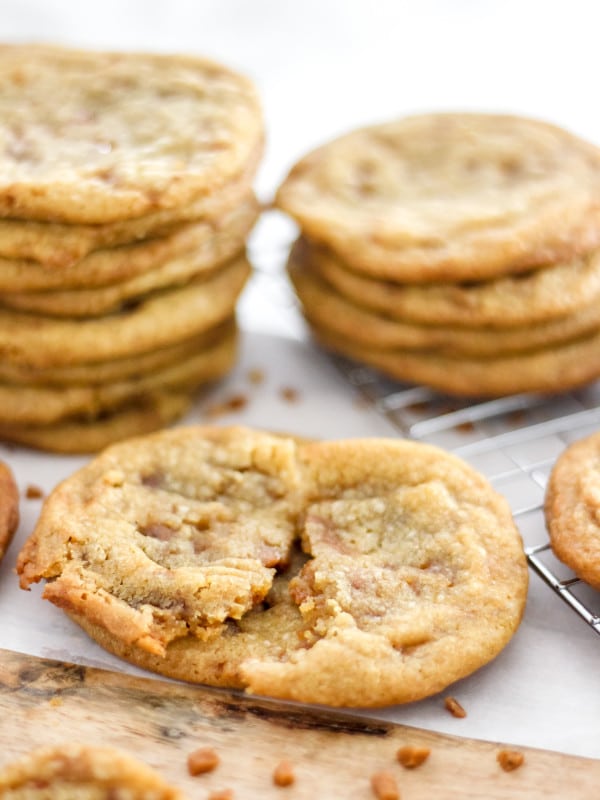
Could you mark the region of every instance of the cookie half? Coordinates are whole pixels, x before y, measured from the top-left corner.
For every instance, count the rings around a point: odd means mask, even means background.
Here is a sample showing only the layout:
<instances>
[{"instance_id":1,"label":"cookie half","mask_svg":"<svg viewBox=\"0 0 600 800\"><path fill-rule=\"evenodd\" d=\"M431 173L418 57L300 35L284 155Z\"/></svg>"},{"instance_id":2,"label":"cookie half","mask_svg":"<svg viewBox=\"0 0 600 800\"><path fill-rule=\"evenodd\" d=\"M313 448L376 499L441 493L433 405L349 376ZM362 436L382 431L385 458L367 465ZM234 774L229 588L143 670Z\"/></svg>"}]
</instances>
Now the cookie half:
<instances>
[{"instance_id":1,"label":"cookie half","mask_svg":"<svg viewBox=\"0 0 600 800\"><path fill-rule=\"evenodd\" d=\"M545 509L546 522L553 550L557 557L571 568L578 577L600 590L600 433L596 433L569 446L561 455L552 470L546 490Z\"/></svg>"},{"instance_id":2,"label":"cookie half","mask_svg":"<svg viewBox=\"0 0 600 800\"><path fill-rule=\"evenodd\" d=\"M376 439L310 443L241 428L187 427L116 444L64 482L48 497L35 530L18 558L21 587L45 578L44 596L61 607L106 648L139 665L172 677L301 701L350 706L374 706L411 701L430 695L488 662L505 646L521 621L527 589L527 569L520 539L507 504L469 465L436 448L408 441Z\"/></svg>"}]
</instances>

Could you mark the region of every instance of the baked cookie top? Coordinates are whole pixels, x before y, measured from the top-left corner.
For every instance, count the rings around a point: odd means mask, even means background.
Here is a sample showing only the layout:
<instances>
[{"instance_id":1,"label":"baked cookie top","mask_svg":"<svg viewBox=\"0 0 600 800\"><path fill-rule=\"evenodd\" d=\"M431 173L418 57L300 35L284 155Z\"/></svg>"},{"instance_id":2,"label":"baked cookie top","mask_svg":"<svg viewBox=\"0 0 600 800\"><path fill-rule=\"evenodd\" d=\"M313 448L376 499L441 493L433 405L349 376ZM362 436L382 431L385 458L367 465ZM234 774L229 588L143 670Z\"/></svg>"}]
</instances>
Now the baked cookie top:
<instances>
[{"instance_id":1,"label":"baked cookie top","mask_svg":"<svg viewBox=\"0 0 600 800\"><path fill-rule=\"evenodd\" d=\"M138 217L160 209L187 205L199 195L209 194L240 175L262 145L262 119L256 93L250 81L225 67L200 58L174 55L87 52L40 45L6 45L0 48L0 133L1 151L0 216L96 224Z\"/></svg>"},{"instance_id":2,"label":"baked cookie top","mask_svg":"<svg viewBox=\"0 0 600 800\"><path fill-rule=\"evenodd\" d=\"M185 800L184 794L174 787L168 785L159 774L145 764L121 751L109 747L87 746L70 742L62 745L44 747L34 750L22 758L0 769L0 795L7 800L11 798L33 800L51 797L55 800L110 800L115 797L125 797L136 800Z\"/></svg>"},{"instance_id":3,"label":"baked cookie top","mask_svg":"<svg viewBox=\"0 0 600 800\"><path fill-rule=\"evenodd\" d=\"M22 588L45 578L44 596L63 608L104 646L145 667L183 679L244 688L261 694L334 705L379 705L411 701L435 692L492 659L510 638L521 618L527 587L527 571L520 539L506 502L470 466L436 448L408 441L379 439L308 443L243 428L190 427L174 429L113 446L58 487L46 501L38 525L18 558Z\"/></svg>"},{"instance_id":4,"label":"baked cookie top","mask_svg":"<svg viewBox=\"0 0 600 800\"><path fill-rule=\"evenodd\" d=\"M600 431L572 444L561 454L551 473L546 492L545 507L546 522L553 550L557 557L566 564L582 579L594 587L600 590Z\"/></svg>"},{"instance_id":5,"label":"baked cookie top","mask_svg":"<svg viewBox=\"0 0 600 800\"><path fill-rule=\"evenodd\" d=\"M6 463L0 461L0 562L11 542L19 522L19 492L14 477L10 468Z\"/></svg>"},{"instance_id":6,"label":"baked cookie top","mask_svg":"<svg viewBox=\"0 0 600 800\"><path fill-rule=\"evenodd\" d=\"M587 252L600 245L600 150L551 124L512 116L447 113L411 117L354 131L311 152L294 166L276 195L276 205L296 218L306 236L327 245L355 269L384 278L414 282L482 279L532 268Z\"/></svg>"}]
</instances>

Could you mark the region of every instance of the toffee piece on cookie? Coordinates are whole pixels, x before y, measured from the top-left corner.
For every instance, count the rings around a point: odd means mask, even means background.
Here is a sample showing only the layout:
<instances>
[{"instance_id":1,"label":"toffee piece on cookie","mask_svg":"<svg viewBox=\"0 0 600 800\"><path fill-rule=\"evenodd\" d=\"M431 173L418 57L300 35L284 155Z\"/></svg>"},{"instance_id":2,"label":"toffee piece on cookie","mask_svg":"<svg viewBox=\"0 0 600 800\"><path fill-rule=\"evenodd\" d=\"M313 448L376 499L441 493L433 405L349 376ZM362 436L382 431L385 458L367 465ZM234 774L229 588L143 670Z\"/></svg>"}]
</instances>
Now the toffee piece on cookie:
<instances>
[{"instance_id":1,"label":"toffee piece on cookie","mask_svg":"<svg viewBox=\"0 0 600 800\"><path fill-rule=\"evenodd\" d=\"M44 597L61 607L102 646L137 665L178 679L243 689L253 693L336 706L374 706L413 701L439 691L488 662L506 645L521 620L527 588L527 571L521 541L506 502L468 464L436 448L411 441L376 439L308 442L244 428L204 426L173 429L115 444L58 486L45 501L36 529L21 551L17 564L22 588L45 579Z\"/></svg>"}]
</instances>

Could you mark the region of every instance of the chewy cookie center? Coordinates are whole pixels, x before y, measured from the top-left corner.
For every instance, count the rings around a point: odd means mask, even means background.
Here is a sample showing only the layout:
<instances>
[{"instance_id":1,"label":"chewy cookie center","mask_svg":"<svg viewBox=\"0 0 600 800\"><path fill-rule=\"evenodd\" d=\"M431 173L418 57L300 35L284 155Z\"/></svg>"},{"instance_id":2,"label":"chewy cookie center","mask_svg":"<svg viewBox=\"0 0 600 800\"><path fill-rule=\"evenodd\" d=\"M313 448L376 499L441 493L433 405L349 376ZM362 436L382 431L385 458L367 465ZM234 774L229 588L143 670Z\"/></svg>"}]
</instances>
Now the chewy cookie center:
<instances>
[{"instance_id":1,"label":"chewy cookie center","mask_svg":"<svg viewBox=\"0 0 600 800\"><path fill-rule=\"evenodd\" d=\"M356 490L349 490L346 497L314 504L306 510L302 540L304 549L313 556L290 585L291 595L315 636L324 636L343 620L345 627L351 622L358 631L383 633L394 647L411 646L430 637L429 631L436 630L441 607L463 596L466 604L473 572L485 573L486 565L476 532L467 525L455 499L440 482L434 481L415 486L401 488L369 497Z\"/></svg>"}]
</instances>

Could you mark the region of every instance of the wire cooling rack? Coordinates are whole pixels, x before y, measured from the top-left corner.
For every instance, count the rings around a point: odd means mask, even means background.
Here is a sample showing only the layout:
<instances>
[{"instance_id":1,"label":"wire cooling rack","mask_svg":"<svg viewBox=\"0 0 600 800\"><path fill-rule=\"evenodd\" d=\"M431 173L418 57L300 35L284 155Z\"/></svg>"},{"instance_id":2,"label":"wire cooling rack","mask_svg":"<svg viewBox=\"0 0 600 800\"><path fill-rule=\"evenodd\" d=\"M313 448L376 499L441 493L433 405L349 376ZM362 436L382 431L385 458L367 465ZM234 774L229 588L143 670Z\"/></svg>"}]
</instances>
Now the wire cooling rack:
<instances>
[{"instance_id":1,"label":"wire cooling rack","mask_svg":"<svg viewBox=\"0 0 600 800\"><path fill-rule=\"evenodd\" d=\"M339 356L331 356L336 366L357 391L404 436L444 447L472 464L507 498L524 537L526 557L530 566L543 581L589 625L600 635L600 594L580 580L553 556L543 522L543 497L547 479L556 458L566 445L600 428L600 384L563 396L551 398L533 395L516 395L473 404L442 396L427 388L404 385L386 379L374 371Z\"/></svg>"},{"instance_id":2,"label":"wire cooling rack","mask_svg":"<svg viewBox=\"0 0 600 800\"><path fill-rule=\"evenodd\" d=\"M390 423L400 435L439 446L460 456L481 472L508 501L524 540L526 557L532 570L596 632L600 635L600 594L579 579L553 556L544 523L543 504L546 482L557 457L568 444L600 429L600 382L575 392L553 397L529 394L522 394L476 403L443 396L425 387L403 384L387 379L377 372L340 356L330 355L331 360L359 395ZM269 221L276 229L263 238L261 234L251 250L251 259L255 268L254 292L245 299L253 305L264 304L265 312L278 322L283 333L298 339L306 339L307 330L301 318L296 300L282 269L294 232L287 219L280 217Z\"/></svg>"}]
</instances>

